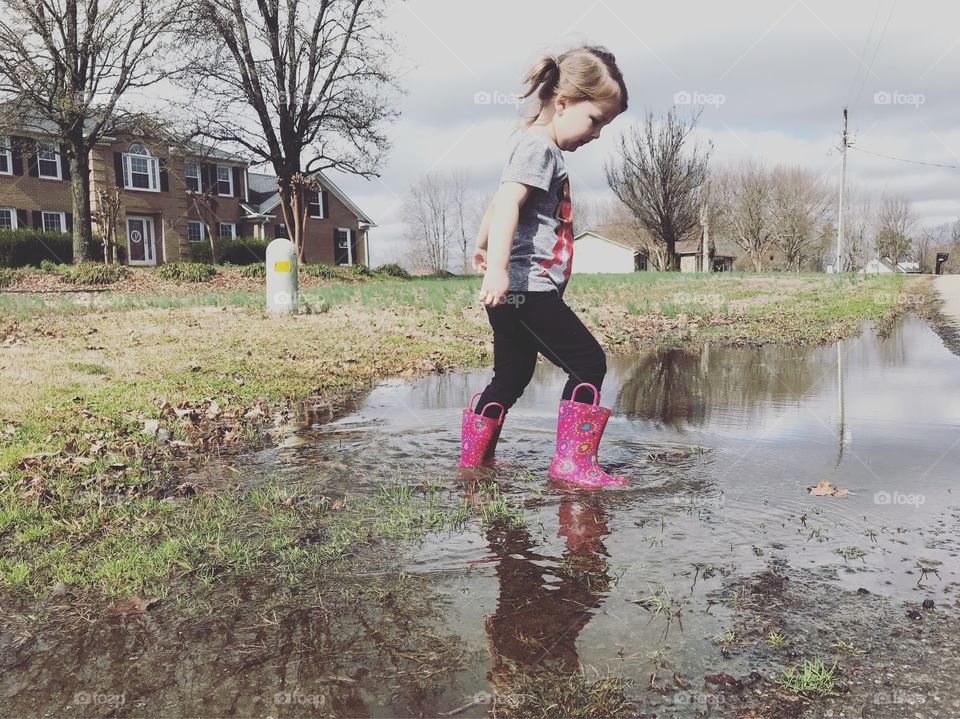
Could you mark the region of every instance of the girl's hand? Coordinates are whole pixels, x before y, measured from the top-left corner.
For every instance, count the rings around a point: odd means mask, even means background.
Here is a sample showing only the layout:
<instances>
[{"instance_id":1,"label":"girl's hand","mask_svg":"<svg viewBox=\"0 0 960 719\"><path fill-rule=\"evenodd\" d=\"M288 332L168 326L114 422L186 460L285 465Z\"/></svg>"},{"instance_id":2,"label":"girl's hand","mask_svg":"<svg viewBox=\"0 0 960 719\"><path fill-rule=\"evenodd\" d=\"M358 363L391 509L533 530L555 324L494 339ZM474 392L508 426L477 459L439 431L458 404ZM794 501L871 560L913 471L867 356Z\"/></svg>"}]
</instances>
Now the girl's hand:
<instances>
[{"instance_id":1,"label":"girl's hand","mask_svg":"<svg viewBox=\"0 0 960 719\"><path fill-rule=\"evenodd\" d=\"M487 253L485 249L481 248L475 248L473 256L473 265L474 269L479 271L482 274L486 273L487 269L487 265L486 261Z\"/></svg>"},{"instance_id":2,"label":"girl's hand","mask_svg":"<svg viewBox=\"0 0 960 719\"><path fill-rule=\"evenodd\" d=\"M503 302L509 286L509 277L506 268L488 268L485 273L479 295L479 299L482 305L489 307L498 305Z\"/></svg>"}]
</instances>

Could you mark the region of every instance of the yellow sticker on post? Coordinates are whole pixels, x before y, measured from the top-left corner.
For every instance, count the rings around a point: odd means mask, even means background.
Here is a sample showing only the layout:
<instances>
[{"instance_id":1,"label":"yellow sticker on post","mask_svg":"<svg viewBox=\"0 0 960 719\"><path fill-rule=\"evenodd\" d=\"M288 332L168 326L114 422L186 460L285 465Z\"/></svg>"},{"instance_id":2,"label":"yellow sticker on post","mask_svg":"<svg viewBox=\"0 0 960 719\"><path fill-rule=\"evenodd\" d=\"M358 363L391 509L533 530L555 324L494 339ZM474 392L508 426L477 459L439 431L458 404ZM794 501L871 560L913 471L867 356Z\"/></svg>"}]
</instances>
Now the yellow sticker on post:
<instances>
[{"instance_id":1,"label":"yellow sticker on post","mask_svg":"<svg viewBox=\"0 0 960 719\"><path fill-rule=\"evenodd\" d=\"M274 264L274 271L277 272L287 273L291 272L291 261L276 261Z\"/></svg>"}]
</instances>

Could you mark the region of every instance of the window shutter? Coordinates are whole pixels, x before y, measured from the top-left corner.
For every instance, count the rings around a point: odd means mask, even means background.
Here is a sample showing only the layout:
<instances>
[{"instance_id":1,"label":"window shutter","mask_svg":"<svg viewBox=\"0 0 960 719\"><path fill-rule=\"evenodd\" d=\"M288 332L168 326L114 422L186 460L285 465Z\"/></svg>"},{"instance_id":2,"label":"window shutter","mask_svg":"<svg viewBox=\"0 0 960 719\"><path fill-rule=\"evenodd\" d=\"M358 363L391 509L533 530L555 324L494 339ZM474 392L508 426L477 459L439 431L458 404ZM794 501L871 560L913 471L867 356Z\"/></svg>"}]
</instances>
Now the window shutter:
<instances>
[{"instance_id":1,"label":"window shutter","mask_svg":"<svg viewBox=\"0 0 960 719\"><path fill-rule=\"evenodd\" d=\"M351 248L351 260L353 265L359 264L358 249L358 239L356 230L352 229L348 230L349 236L349 241Z\"/></svg>"},{"instance_id":2,"label":"window shutter","mask_svg":"<svg viewBox=\"0 0 960 719\"><path fill-rule=\"evenodd\" d=\"M202 191L206 192L215 189L214 184L215 174L212 170L211 165L207 164L201 164L201 173Z\"/></svg>"},{"instance_id":3,"label":"window shutter","mask_svg":"<svg viewBox=\"0 0 960 719\"><path fill-rule=\"evenodd\" d=\"M123 173L123 162L122 153L118 152L114 152L115 182L118 188L124 188Z\"/></svg>"},{"instance_id":4,"label":"window shutter","mask_svg":"<svg viewBox=\"0 0 960 719\"><path fill-rule=\"evenodd\" d=\"M242 198L243 194L241 186L241 171L239 167L232 167L233 179L233 196Z\"/></svg>"},{"instance_id":5,"label":"window shutter","mask_svg":"<svg viewBox=\"0 0 960 719\"><path fill-rule=\"evenodd\" d=\"M71 177L70 164L67 149L68 151L67 144L61 144L58 146L59 152L59 161L61 169L61 176L66 181L70 181Z\"/></svg>"},{"instance_id":6,"label":"window shutter","mask_svg":"<svg viewBox=\"0 0 960 719\"><path fill-rule=\"evenodd\" d=\"M65 214L66 232L72 232L73 222L73 214L67 211Z\"/></svg>"},{"instance_id":7,"label":"window shutter","mask_svg":"<svg viewBox=\"0 0 960 719\"><path fill-rule=\"evenodd\" d=\"M329 218L328 201L327 192L325 188L321 188L320 192L320 196L322 205L322 215L324 219Z\"/></svg>"},{"instance_id":8,"label":"window shutter","mask_svg":"<svg viewBox=\"0 0 960 719\"><path fill-rule=\"evenodd\" d=\"M32 213L32 225L34 229L42 230L43 228L42 215L41 211L35 210Z\"/></svg>"},{"instance_id":9,"label":"window shutter","mask_svg":"<svg viewBox=\"0 0 960 719\"><path fill-rule=\"evenodd\" d=\"M32 177L39 177L38 166L38 161L37 148L35 143L31 142L28 147L28 174Z\"/></svg>"},{"instance_id":10,"label":"window shutter","mask_svg":"<svg viewBox=\"0 0 960 719\"><path fill-rule=\"evenodd\" d=\"M160 191L165 192L169 192L169 182L168 163L167 158L158 158Z\"/></svg>"},{"instance_id":11,"label":"window shutter","mask_svg":"<svg viewBox=\"0 0 960 719\"><path fill-rule=\"evenodd\" d=\"M27 210L16 209L17 221L17 225L18 229L28 228Z\"/></svg>"},{"instance_id":12,"label":"window shutter","mask_svg":"<svg viewBox=\"0 0 960 719\"><path fill-rule=\"evenodd\" d=\"M10 144L12 164L12 170L15 175L23 175L23 158L22 149L24 141L22 138L16 137L10 137Z\"/></svg>"}]
</instances>

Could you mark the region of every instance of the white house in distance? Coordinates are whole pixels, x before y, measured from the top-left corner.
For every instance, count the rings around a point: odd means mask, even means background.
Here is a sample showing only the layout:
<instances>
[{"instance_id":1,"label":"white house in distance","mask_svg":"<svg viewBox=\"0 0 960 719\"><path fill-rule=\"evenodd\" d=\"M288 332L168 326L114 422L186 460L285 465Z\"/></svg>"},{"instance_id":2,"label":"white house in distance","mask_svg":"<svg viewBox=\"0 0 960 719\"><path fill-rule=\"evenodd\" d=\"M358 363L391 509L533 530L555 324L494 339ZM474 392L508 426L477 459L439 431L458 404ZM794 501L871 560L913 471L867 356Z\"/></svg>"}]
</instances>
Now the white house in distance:
<instances>
[{"instance_id":1,"label":"white house in distance","mask_svg":"<svg viewBox=\"0 0 960 719\"><path fill-rule=\"evenodd\" d=\"M608 224L598 226L580 233L574 237L574 250L573 273L627 273L647 270L648 266L646 249L641 237L624 225Z\"/></svg>"},{"instance_id":2,"label":"white house in distance","mask_svg":"<svg viewBox=\"0 0 960 719\"><path fill-rule=\"evenodd\" d=\"M645 231L622 224L604 224L584 231L575 236L573 273L627 273L637 271L657 271L649 260L649 249L654 243ZM698 228L691 238L678 242L675 249L680 259L680 272L701 272L704 267L702 249L703 232ZM709 242L709 270L713 272L730 271L739 253L734 245L711 235Z\"/></svg>"},{"instance_id":3,"label":"white house in distance","mask_svg":"<svg viewBox=\"0 0 960 719\"><path fill-rule=\"evenodd\" d=\"M920 273L920 267L918 262L908 261L899 262L895 268L893 263L888 257L871 259L860 272L862 274L885 274L908 273Z\"/></svg>"}]
</instances>

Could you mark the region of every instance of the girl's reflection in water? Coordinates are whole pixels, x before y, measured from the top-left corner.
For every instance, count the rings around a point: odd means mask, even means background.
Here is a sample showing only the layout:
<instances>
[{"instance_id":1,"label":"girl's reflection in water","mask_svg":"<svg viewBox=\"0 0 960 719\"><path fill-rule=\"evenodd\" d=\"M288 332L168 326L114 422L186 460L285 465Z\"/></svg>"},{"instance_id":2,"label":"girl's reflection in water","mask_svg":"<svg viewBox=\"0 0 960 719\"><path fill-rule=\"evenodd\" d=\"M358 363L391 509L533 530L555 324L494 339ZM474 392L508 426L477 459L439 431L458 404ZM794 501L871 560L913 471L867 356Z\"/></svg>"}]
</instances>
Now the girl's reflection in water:
<instances>
[{"instance_id":1,"label":"girl's reflection in water","mask_svg":"<svg viewBox=\"0 0 960 719\"><path fill-rule=\"evenodd\" d=\"M608 555L602 539L609 533L603 505L604 497L602 492L567 491L560 498L558 537L565 539L560 559L538 553L535 543L525 527L492 526L486 534L491 552L498 558L497 574L500 584L500 595L495 613L486 617L485 627L493 660L491 679L494 690L501 694L509 687L511 673L534 673L542 671L572 673L580 671L576 639L611 587Z\"/></svg>"}]
</instances>

